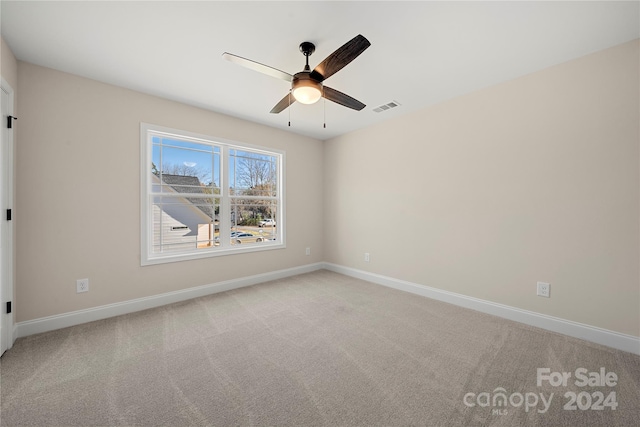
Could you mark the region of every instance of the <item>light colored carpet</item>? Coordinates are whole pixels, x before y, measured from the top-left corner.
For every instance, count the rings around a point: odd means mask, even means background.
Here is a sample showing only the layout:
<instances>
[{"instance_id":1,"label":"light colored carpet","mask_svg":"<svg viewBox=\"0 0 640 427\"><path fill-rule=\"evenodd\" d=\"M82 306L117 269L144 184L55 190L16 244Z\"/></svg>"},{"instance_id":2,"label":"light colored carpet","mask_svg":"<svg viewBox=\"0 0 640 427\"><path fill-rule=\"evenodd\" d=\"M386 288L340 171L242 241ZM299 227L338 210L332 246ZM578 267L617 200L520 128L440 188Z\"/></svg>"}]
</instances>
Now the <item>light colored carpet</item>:
<instances>
[{"instance_id":1,"label":"light colored carpet","mask_svg":"<svg viewBox=\"0 0 640 427\"><path fill-rule=\"evenodd\" d=\"M1 425L68 426L118 425L313 426L525 426L632 426L640 421L640 357L326 271L320 271L20 339L1 359ZM573 373L580 367L597 372L602 366L618 375L616 387L577 387L572 376L567 386L536 385L537 367ZM564 410L565 392L615 392L618 405L615 410ZM483 391L492 395L500 386L513 401L505 406L477 406L478 397ZM532 393L553 397L545 414L520 404L519 394L533 402Z\"/></svg>"}]
</instances>

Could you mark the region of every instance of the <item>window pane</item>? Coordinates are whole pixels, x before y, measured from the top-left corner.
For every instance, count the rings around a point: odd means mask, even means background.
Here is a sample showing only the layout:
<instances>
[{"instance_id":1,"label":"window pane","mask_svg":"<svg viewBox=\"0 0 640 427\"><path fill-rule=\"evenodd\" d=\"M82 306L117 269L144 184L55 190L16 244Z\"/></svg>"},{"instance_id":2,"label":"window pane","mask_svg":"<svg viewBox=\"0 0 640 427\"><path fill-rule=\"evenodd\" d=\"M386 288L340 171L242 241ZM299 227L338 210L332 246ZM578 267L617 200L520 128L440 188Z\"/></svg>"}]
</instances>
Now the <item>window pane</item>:
<instances>
[{"instance_id":1,"label":"window pane","mask_svg":"<svg viewBox=\"0 0 640 427\"><path fill-rule=\"evenodd\" d=\"M247 151L231 149L230 152L230 157L229 161L230 165L229 178L232 195L240 195L263 196L275 197L277 190L277 160L276 156Z\"/></svg>"},{"instance_id":2,"label":"window pane","mask_svg":"<svg viewBox=\"0 0 640 427\"><path fill-rule=\"evenodd\" d=\"M269 200L238 199L233 198L231 204L232 244L257 243L267 242L276 240L277 232L276 234L277 226L275 219L277 216L277 203Z\"/></svg>"},{"instance_id":3,"label":"window pane","mask_svg":"<svg viewBox=\"0 0 640 427\"><path fill-rule=\"evenodd\" d=\"M168 192L191 192L199 187L219 187L220 181L220 148L207 144L163 138L154 137L152 155L152 173L163 182L159 191ZM181 187L177 191L169 180L178 181ZM191 179L184 179L180 180L173 177L188 177Z\"/></svg>"},{"instance_id":4,"label":"window pane","mask_svg":"<svg viewBox=\"0 0 640 427\"><path fill-rule=\"evenodd\" d=\"M216 238L219 232L218 214L219 210L219 199L203 197L204 198L164 197L156 196L153 201L153 253L181 251L215 247Z\"/></svg>"}]
</instances>

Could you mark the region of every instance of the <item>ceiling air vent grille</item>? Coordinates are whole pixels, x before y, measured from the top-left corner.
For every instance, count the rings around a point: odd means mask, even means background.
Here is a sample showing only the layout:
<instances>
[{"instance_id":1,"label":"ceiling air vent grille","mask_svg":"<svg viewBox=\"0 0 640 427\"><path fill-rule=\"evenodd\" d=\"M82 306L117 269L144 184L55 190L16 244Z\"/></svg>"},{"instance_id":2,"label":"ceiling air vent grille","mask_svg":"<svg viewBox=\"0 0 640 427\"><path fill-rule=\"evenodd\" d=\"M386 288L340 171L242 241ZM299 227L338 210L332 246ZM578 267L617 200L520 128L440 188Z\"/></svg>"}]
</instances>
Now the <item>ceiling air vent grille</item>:
<instances>
[{"instance_id":1,"label":"ceiling air vent grille","mask_svg":"<svg viewBox=\"0 0 640 427\"><path fill-rule=\"evenodd\" d=\"M392 101L388 103L380 106L373 109L374 112L378 113L397 107L401 105L396 101Z\"/></svg>"}]
</instances>

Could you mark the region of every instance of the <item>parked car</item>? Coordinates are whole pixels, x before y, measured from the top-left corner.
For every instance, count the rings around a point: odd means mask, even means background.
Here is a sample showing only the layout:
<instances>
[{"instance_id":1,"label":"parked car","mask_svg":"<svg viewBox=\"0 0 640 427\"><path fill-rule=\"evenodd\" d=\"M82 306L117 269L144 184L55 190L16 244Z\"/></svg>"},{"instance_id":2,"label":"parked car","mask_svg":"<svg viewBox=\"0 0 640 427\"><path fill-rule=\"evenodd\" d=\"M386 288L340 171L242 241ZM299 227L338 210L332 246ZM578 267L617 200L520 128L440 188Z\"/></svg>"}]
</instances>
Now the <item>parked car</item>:
<instances>
[{"instance_id":1,"label":"parked car","mask_svg":"<svg viewBox=\"0 0 640 427\"><path fill-rule=\"evenodd\" d=\"M261 242L265 239L263 237L254 235L255 234L243 232L245 233L239 233L234 236L232 236L231 240L232 244L237 244L255 242Z\"/></svg>"},{"instance_id":2,"label":"parked car","mask_svg":"<svg viewBox=\"0 0 640 427\"><path fill-rule=\"evenodd\" d=\"M270 219L266 219L259 222L259 227L271 227L276 226L276 223L274 219L268 218Z\"/></svg>"},{"instance_id":3,"label":"parked car","mask_svg":"<svg viewBox=\"0 0 640 427\"><path fill-rule=\"evenodd\" d=\"M230 240L231 244L238 244L247 243L262 242L266 240L276 240L265 236L258 235L244 231L231 231L230 236ZM220 246L220 237L216 236L214 240L216 246Z\"/></svg>"}]
</instances>

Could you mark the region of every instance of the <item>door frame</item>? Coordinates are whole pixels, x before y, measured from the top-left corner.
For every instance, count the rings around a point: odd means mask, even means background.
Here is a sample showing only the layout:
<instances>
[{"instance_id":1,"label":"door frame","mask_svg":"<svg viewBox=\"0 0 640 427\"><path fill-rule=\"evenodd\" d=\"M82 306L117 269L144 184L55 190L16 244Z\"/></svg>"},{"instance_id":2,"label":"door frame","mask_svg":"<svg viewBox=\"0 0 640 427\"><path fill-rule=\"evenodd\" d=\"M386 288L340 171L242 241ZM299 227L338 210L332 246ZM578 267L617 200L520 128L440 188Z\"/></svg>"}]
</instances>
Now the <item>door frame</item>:
<instances>
[{"instance_id":1,"label":"door frame","mask_svg":"<svg viewBox=\"0 0 640 427\"><path fill-rule=\"evenodd\" d=\"M14 178L13 174L14 146L15 142L13 128L9 130L7 116L12 116L14 112L14 90L5 79L0 76L0 90L8 95L8 104L1 106L3 110L0 137L0 263L0 354L6 350L10 349L15 341L14 320L13 308L11 313L7 313L7 302L13 302L14 281L13 260L14 249L13 234L13 221L7 218L7 209L13 209L13 188Z\"/></svg>"}]
</instances>

